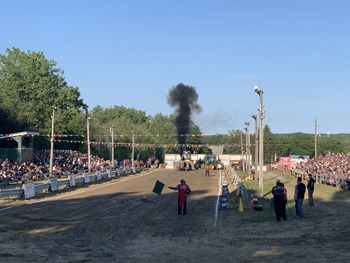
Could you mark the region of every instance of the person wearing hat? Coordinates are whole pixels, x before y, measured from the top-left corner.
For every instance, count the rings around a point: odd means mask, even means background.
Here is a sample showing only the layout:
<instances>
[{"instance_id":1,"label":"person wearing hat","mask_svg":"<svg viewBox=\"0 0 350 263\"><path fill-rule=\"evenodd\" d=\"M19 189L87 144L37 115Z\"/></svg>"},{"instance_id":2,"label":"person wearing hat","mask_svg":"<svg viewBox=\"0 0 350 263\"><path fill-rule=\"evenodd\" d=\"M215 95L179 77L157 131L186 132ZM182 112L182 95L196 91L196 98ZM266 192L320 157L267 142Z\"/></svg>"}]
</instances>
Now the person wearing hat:
<instances>
[{"instance_id":1,"label":"person wearing hat","mask_svg":"<svg viewBox=\"0 0 350 263\"><path fill-rule=\"evenodd\" d=\"M278 222L280 221L281 217L285 220L286 220L286 200L285 196L286 194L284 186L283 182L282 184L279 178L276 181L276 187L275 185L272 189L272 193L274 197L274 207L276 215L276 218Z\"/></svg>"},{"instance_id":2,"label":"person wearing hat","mask_svg":"<svg viewBox=\"0 0 350 263\"><path fill-rule=\"evenodd\" d=\"M178 191L178 215L180 215L183 207L183 214L186 215L187 211L186 212L186 207L187 195L189 195L191 191L191 190L187 184L186 183L184 179L180 179L180 184L175 187L170 187L168 188L177 191Z\"/></svg>"}]
</instances>

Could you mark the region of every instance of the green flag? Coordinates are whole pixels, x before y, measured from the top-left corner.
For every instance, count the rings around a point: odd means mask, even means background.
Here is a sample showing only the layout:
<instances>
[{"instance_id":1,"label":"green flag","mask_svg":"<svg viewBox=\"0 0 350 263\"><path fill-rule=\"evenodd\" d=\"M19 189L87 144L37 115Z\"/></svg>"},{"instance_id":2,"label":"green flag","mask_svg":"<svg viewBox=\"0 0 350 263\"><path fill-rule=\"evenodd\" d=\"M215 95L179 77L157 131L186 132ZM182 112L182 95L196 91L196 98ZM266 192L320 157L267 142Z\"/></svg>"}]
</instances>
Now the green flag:
<instances>
[{"instance_id":1,"label":"green flag","mask_svg":"<svg viewBox=\"0 0 350 263\"><path fill-rule=\"evenodd\" d=\"M153 192L159 195L160 195L164 187L164 184L161 182L157 180L154 187Z\"/></svg>"}]
</instances>

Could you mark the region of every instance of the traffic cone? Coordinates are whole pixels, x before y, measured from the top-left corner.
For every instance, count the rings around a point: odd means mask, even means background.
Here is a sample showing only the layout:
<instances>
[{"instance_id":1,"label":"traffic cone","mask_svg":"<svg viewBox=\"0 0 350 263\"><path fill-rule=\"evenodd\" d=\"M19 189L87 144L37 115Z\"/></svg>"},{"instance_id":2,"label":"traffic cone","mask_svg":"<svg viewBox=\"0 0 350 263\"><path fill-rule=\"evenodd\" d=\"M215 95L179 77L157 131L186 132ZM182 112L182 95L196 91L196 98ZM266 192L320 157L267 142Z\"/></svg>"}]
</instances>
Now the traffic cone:
<instances>
[{"instance_id":1,"label":"traffic cone","mask_svg":"<svg viewBox=\"0 0 350 263\"><path fill-rule=\"evenodd\" d=\"M242 200L240 197L239 210L241 212L243 212L244 211L242 201Z\"/></svg>"}]
</instances>

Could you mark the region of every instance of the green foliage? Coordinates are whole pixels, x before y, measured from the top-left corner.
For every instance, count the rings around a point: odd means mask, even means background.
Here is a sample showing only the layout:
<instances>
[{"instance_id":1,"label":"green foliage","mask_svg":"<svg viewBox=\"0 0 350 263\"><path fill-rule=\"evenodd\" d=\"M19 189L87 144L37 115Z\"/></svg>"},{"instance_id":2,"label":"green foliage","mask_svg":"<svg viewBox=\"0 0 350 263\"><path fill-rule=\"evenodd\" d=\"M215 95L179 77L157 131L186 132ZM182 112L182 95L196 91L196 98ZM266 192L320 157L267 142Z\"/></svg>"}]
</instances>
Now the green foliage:
<instances>
[{"instance_id":1,"label":"green foliage","mask_svg":"<svg viewBox=\"0 0 350 263\"><path fill-rule=\"evenodd\" d=\"M315 139L314 134L296 133L290 134L276 135L276 140L277 144L276 151L278 156L301 155L309 155L313 157L315 153ZM346 147L350 141L350 135L335 135L327 136L317 136L317 144L318 154L326 155L328 152L345 153L349 152Z\"/></svg>"},{"instance_id":2,"label":"green foliage","mask_svg":"<svg viewBox=\"0 0 350 263\"><path fill-rule=\"evenodd\" d=\"M166 144L176 144L176 138L168 136L175 133L175 127L173 123L174 116L165 116L161 114L158 114L153 117L147 116L145 112L134 109L129 109L122 106L116 106L104 109L103 107L97 106L90 112L91 120L90 128L92 136L92 140L96 140L102 142L111 142L110 132L110 127L114 126L114 134L119 136L115 137L114 142L117 143L132 143L132 131L134 131L135 144L157 145L159 147L135 147L135 151L134 155L135 159L146 160L151 156L155 156L160 160L164 160L164 153L167 151L176 149L171 149L160 147ZM132 150L131 145L123 146L118 145L115 149L115 159L119 160L130 159ZM101 153L102 148L107 146L95 145L92 150L97 154Z\"/></svg>"},{"instance_id":3,"label":"green foliage","mask_svg":"<svg viewBox=\"0 0 350 263\"><path fill-rule=\"evenodd\" d=\"M0 118L1 124L0 133L4 134L26 130L33 131L38 131L43 134L51 134L51 118L54 105L58 108L55 112L55 134L62 134L85 135L72 138L55 138L61 143L55 143L55 149L71 149L87 152L87 144L64 142L65 141L86 141L87 125L87 117L91 116L90 127L91 141L100 143L91 145L92 154L106 158L110 158L111 150L110 146L111 138L110 128L114 125L114 143L129 143L129 145L115 147L115 160L131 159L133 131L135 136L135 144L147 145L142 147L135 147L135 159L147 160L150 156L155 156L162 161L165 153L177 153L176 129L174 125L175 115L168 116L159 113L154 116L149 116L143 111L116 105L108 108L97 106L87 113L88 107L80 97L79 87L68 86L63 75L64 71L56 67L57 63L52 60L47 60L42 52L23 52L17 48L6 49L6 55L0 55ZM264 128L264 162L269 163L274 155L280 156L299 155L308 155L312 157L315 153L315 139L313 134L296 133L292 134L273 134L267 124ZM191 148L191 151L207 154L211 153L211 149L199 145L230 145L234 147L224 147L224 154L241 154L241 144L245 145L246 136L241 130L228 131L229 135L203 136L201 130L195 123L190 122L191 135L187 139L187 144L198 145L196 148ZM350 134L341 134L339 135L324 135L317 137L318 153L324 155L329 152L350 153ZM48 149L50 145L48 137L37 137L35 141L35 147L40 149L44 148ZM255 153L255 138L251 135L251 155ZM174 147L162 147L165 145L174 145Z\"/></svg>"},{"instance_id":4,"label":"green foliage","mask_svg":"<svg viewBox=\"0 0 350 263\"><path fill-rule=\"evenodd\" d=\"M7 129L7 133L16 132L25 130L36 131L46 134L50 133L51 129L51 119L53 106L58 107L55 118L55 133L76 133L80 131L78 115L83 110L87 111L87 105L84 104L82 99L79 99L80 93L78 89L67 85L63 76L63 70L55 67L57 64L54 60L48 61L42 52L23 52L16 48L6 50L7 55L0 55L0 116L1 120L8 124Z\"/></svg>"},{"instance_id":5,"label":"green foliage","mask_svg":"<svg viewBox=\"0 0 350 263\"><path fill-rule=\"evenodd\" d=\"M224 143L229 145L233 145L233 147L225 148L224 149L224 153L227 154L241 154L241 144L244 144L245 146L245 139L246 137L244 133L240 130L239 129L237 130L232 129L229 133L230 136L225 136L223 137L223 141ZM251 147L251 151L253 147ZM254 143L251 144L254 145ZM242 133L242 137L241 135Z\"/></svg>"},{"instance_id":6,"label":"green foliage","mask_svg":"<svg viewBox=\"0 0 350 263\"><path fill-rule=\"evenodd\" d=\"M340 138L333 135L334 136L328 137L324 136L324 138L318 138L317 144L318 146L318 155L323 154L321 155L325 155L329 152L339 153L343 153L346 152L345 149L344 144L342 144L342 142Z\"/></svg>"}]
</instances>

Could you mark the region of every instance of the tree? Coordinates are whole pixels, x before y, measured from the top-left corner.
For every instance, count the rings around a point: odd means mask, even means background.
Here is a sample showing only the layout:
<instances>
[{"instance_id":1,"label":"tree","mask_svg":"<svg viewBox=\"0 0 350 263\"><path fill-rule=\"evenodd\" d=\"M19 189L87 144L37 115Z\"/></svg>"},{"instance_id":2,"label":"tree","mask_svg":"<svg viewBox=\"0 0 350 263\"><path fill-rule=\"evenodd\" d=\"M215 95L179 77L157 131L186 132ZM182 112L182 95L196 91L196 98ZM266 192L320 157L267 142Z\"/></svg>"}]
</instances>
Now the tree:
<instances>
[{"instance_id":1,"label":"tree","mask_svg":"<svg viewBox=\"0 0 350 263\"><path fill-rule=\"evenodd\" d=\"M231 129L233 130L229 131L228 136L224 136L223 141L223 143L228 145L231 147L225 148L224 149L224 154L241 154L241 146L240 148L241 142L241 136L245 136L241 130L237 130ZM252 146L250 148L252 152L250 153L254 154L254 143L251 137L251 144ZM244 144L244 139L243 142Z\"/></svg>"},{"instance_id":2,"label":"tree","mask_svg":"<svg viewBox=\"0 0 350 263\"><path fill-rule=\"evenodd\" d=\"M263 137L264 155L264 164L270 163L271 159L274 155L276 151L276 147L275 145L276 139L274 135L272 133L269 126L267 125L265 125L263 133L264 139Z\"/></svg>"},{"instance_id":3,"label":"tree","mask_svg":"<svg viewBox=\"0 0 350 263\"><path fill-rule=\"evenodd\" d=\"M326 137L318 141L319 148L318 151L318 155L321 154L324 156L325 155L329 152L336 153L344 153L345 151L344 144L341 143L340 137L331 136L330 138Z\"/></svg>"},{"instance_id":4,"label":"tree","mask_svg":"<svg viewBox=\"0 0 350 263\"><path fill-rule=\"evenodd\" d=\"M104 108L97 104L89 113L91 117L90 125L91 139L94 141L102 142L104 144L95 144L92 148L93 153L106 158L110 158L107 143L111 142L110 131L110 127L115 126L114 132L115 136L114 142L118 145L115 148L115 160L131 159L132 147L131 145L132 141L132 130L135 134L135 144L140 144L145 143L152 144L154 143L154 139L143 136L149 133L150 117L143 111L137 110L133 108L127 108L123 106L119 106L115 105L109 108ZM139 158L144 160L150 158L148 157L155 154L155 148L135 146L135 160L138 155Z\"/></svg>"},{"instance_id":5,"label":"tree","mask_svg":"<svg viewBox=\"0 0 350 263\"><path fill-rule=\"evenodd\" d=\"M164 115L160 113L155 114L157 115L150 117L149 133L153 135L153 142L157 144L161 147L165 145L168 147L156 148L155 155L161 162L163 162L165 153L177 153L177 149L175 146L177 142L175 134L176 134L176 129L174 123L175 115Z\"/></svg>"},{"instance_id":6,"label":"tree","mask_svg":"<svg viewBox=\"0 0 350 263\"><path fill-rule=\"evenodd\" d=\"M0 55L0 96L1 110L5 112L17 125L11 128L10 132L29 130L49 133L51 126L51 118L53 106L59 107L55 119L55 133L66 132L77 132L81 130L72 122L78 122L77 114L83 110L87 111L87 106L80 97L80 93L77 87L68 86L63 76L64 71L56 67L57 63L52 60L48 61L42 52L23 52L16 48L6 50L7 55Z\"/></svg>"}]
</instances>

